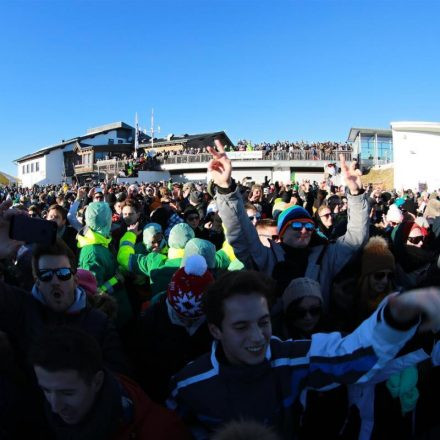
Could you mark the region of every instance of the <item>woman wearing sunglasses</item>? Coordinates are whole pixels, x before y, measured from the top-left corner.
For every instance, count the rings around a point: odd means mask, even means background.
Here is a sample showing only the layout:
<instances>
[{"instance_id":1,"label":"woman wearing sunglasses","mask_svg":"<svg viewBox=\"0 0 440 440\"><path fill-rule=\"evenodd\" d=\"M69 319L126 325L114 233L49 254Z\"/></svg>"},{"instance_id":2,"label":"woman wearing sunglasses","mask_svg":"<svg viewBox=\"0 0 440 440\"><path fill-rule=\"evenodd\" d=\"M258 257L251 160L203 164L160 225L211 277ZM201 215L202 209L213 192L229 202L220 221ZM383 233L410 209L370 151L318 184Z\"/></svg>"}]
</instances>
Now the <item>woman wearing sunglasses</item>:
<instances>
[{"instance_id":1,"label":"woman wearing sunglasses","mask_svg":"<svg viewBox=\"0 0 440 440\"><path fill-rule=\"evenodd\" d=\"M431 265L435 263L435 254L429 247L427 242L428 236L428 230L412 221L405 221L392 231L391 236L393 244L393 252L396 258L396 281L398 285L408 289L418 286L426 280Z\"/></svg>"},{"instance_id":2,"label":"woman wearing sunglasses","mask_svg":"<svg viewBox=\"0 0 440 440\"><path fill-rule=\"evenodd\" d=\"M377 307L382 300L390 293L395 290L394 280L395 270L395 260L394 256L389 249L386 240L378 236L370 238L363 250L361 260L361 275L358 282L358 293L356 300L358 316L355 325L357 325L369 316Z\"/></svg>"}]
</instances>

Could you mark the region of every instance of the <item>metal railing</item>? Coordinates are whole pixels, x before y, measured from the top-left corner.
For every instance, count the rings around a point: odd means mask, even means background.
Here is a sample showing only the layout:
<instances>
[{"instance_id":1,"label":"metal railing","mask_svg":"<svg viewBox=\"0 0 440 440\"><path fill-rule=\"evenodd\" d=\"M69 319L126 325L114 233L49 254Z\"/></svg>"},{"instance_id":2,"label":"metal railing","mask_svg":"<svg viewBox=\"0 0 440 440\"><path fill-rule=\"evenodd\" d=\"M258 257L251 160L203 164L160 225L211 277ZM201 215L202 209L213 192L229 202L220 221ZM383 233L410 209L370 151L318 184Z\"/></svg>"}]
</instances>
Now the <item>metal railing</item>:
<instances>
[{"instance_id":1,"label":"metal railing","mask_svg":"<svg viewBox=\"0 0 440 440\"><path fill-rule=\"evenodd\" d=\"M310 150L299 150L297 151L271 151L266 153L263 150L261 159L246 158L244 154L242 158L234 158L233 161L259 160L280 161L304 160L305 161L321 160L326 161L335 162L339 161L339 154L342 153L347 161L351 161L352 157L351 151L342 150L334 151L327 153L322 151L318 151L314 153ZM199 154L183 154L171 156L164 158L159 157L158 160L164 164L176 164L199 163L209 162L212 158L210 154L204 153Z\"/></svg>"},{"instance_id":2,"label":"metal railing","mask_svg":"<svg viewBox=\"0 0 440 440\"><path fill-rule=\"evenodd\" d=\"M291 152L287 151L274 151L266 152L262 151L262 155L261 159L247 158L245 154L239 158L234 158L233 161L258 161L262 160L273 161L324 161L335 162L339 161L339 155L342 153L347 161L352 161L352 152L344 150L337 150L330 152L318 151L314 152L310 150L295 150ZM133 159L118 159L114 158L109 160L100 160L93 164L81 165L75 165L75 173L89 172L93 171L106 173L117 174L124 169L126 164L133 161ZM163 157L156 157L161 164L181 164L206 163L210 161L212 157L209 153L201 153L199 154L181 154L173 156Z\"/></svg>"}]
</instances>

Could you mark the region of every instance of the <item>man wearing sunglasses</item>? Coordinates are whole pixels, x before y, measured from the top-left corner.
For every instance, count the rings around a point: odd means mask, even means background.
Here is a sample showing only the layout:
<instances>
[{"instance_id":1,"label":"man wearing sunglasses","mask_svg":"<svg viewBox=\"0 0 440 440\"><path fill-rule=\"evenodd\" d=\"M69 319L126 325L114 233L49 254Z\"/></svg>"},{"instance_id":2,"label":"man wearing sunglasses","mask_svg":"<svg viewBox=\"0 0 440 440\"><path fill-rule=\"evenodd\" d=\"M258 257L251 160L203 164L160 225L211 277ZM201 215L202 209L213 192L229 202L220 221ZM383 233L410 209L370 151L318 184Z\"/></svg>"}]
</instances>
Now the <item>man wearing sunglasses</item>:
<instances>
[{"instance_id":1,"label":"man wearing sunglasses","mask_svg":"<svg viewBox=\"0 0 440 440\"><path fill-rule=\"evenodd\" d=\"M255 268L278 281L277 291L280 296L292 279L300 277L307 277L320 282L322 289L324 309L328 307L329 303L330 288L333 278L348 262L368 239L368 203L363 192L362 183L353 163L349 168L342 154L340 160L342 174L349 192L347 196L349 205L347 232L333 243L329 243L315 233L316 225L308 212L300 206L293 206L282 211L277 220L277 227L280 243L273 242L271 247L267 247L262 244L247 215L235 181L231 178L232 166L219 139L215 143L216 148L208 147L208 151L213 156L207 168L212 178L212 185L219 211L227 232L227 240L233 246L235 255L244 263L246 268Z\"/></svg>"}]
</instances>

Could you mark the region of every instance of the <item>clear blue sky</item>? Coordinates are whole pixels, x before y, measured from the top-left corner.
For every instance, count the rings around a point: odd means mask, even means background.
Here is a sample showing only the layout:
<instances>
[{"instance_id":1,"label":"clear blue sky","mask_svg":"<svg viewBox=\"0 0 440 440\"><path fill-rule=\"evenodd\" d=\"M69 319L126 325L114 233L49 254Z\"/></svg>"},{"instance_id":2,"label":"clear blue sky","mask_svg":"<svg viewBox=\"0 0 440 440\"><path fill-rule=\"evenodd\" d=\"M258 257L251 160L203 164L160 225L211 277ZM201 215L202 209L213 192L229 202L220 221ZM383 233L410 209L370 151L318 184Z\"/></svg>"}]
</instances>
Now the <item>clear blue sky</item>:
<instances>
[{"instance_id":1,"label":"clear blue sky","mask_svg":"<svg viewBox=\"0 0 440 440\"><path fill-rule=\"evenodd\" d=\"M0 0L0 127L1 169L15 175L17 167L10 161L45 146L85 133L87 128L120 120L133 124L135 111L139 114L141 125L146 126L152 106L162 133L190 133L225 130L234 142L243 137L255 141L283 139L296 140L345 140L351 126L388 128L391 121L402 120L440 121L440 99L439 18L440 1L333 1L241 0L73 1L10 1Z\"/></svg>"}]
</instances>

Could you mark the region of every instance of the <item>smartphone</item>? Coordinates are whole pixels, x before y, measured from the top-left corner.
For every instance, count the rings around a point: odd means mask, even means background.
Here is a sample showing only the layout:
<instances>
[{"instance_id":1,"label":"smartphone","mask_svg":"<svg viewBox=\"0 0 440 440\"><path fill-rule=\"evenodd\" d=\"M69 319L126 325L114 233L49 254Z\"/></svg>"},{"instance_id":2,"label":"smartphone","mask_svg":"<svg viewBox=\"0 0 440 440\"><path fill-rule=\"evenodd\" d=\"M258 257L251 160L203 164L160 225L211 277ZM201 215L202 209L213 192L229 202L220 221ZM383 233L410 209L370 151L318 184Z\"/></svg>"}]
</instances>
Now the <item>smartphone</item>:
<instances>
[{"instance_id":1,"label":"smartphone","mask_svg":"<svg viewBox=\"0 0 440 440\"><path fill-rule=\"evenodd\" d=\"M12 239L29 243L51 244L55 243L57 234L57 224L53 221L51 221L29 217L25 215L16 215L11 218L10 224L9 237Z\"/></svg>"}]
</instances>

